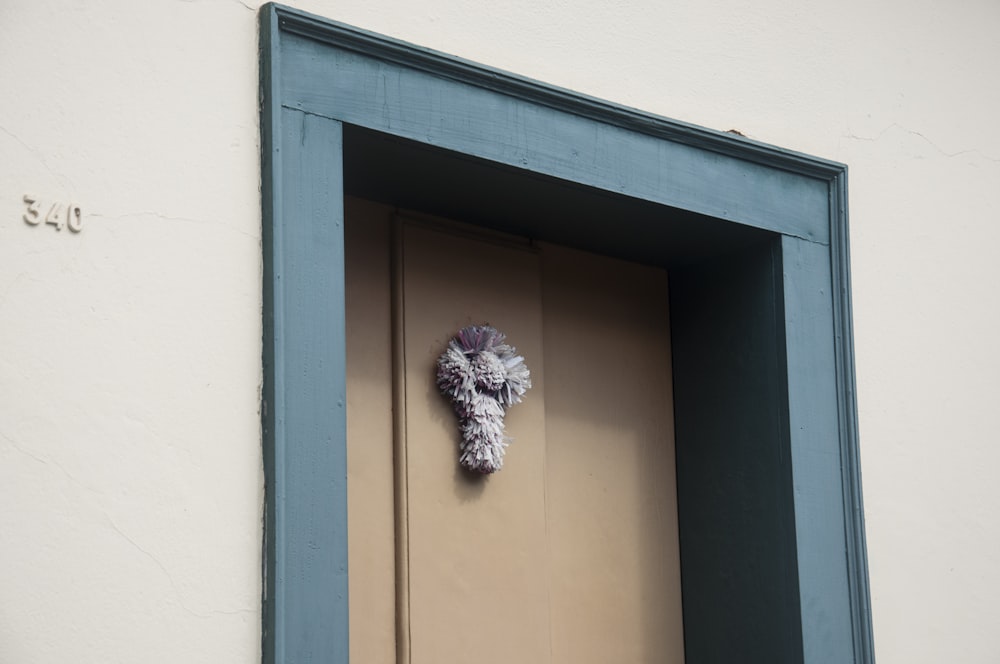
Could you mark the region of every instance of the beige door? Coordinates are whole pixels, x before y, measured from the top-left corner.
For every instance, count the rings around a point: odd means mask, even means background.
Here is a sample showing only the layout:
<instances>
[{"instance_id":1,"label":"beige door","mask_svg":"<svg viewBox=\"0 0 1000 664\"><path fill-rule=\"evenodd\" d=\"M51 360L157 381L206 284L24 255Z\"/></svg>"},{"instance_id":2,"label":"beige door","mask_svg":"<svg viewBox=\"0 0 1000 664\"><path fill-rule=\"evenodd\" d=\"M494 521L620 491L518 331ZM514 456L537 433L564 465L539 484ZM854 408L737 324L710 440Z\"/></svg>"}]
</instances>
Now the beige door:
<instances>
[{"instance_id":1,"label":"beige door","mask_svg":"<svg viewBox=\"0 0 1000 664\"><path fill-rule=\"evenodd\" d=\"M395 218L391 208L349 198L347 208L348 428L351 642L351 661L369 664L551 663L556 664L682 663L683 659L666 272L550 245L532 245L438 220ZM487 323L505 332L532 372L533 389L506 414L507 433L513 438L500 473L473 477L458 467L458 428L450 403L434 387L435 363L450 338L463 326ZM390 230L394 222L400 227L394 253Z\"/></svg>"}]
</instances>

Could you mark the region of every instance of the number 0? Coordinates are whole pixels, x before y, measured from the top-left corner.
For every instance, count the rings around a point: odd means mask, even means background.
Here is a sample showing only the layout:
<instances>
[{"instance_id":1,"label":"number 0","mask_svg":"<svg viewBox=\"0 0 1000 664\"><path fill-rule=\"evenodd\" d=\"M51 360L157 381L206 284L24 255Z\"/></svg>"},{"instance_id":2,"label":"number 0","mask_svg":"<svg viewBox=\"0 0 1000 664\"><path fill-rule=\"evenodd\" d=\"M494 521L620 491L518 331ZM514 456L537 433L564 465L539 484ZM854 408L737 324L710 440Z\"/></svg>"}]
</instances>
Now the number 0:
<instances>
[{"instance_id":1,"label":"number 0","mask_svg":"<svg viewBox=\"0 0 1000 664\"><path fill-rule=\"evenodd\" d=\"M82 232L82 211L79 205L73 204L69 204L67 207L67 225L70 231L77 233Z\"/></svg>"}]
</instances>

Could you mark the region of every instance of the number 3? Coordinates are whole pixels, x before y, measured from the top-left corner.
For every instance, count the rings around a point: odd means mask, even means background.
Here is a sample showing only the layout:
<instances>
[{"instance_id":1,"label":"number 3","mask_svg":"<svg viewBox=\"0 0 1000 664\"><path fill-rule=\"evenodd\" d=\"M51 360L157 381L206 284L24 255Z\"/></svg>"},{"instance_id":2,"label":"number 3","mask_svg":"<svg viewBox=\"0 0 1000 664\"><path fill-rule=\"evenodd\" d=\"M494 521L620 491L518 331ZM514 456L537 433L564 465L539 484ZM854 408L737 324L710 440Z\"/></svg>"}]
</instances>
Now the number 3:
<instances>
[{"instance_id":1,"label":"number 3","mask_svg":"<svg viewBox=\"0 0 1000 664\"><path fill-rule=\"evenodd\" d=\"M34 226L38 225L41 221L38 200L34 197L26 194L23 198L24 203L28 206L23 215L24 221L28 224Z\"/></svg>"}]
</instances>

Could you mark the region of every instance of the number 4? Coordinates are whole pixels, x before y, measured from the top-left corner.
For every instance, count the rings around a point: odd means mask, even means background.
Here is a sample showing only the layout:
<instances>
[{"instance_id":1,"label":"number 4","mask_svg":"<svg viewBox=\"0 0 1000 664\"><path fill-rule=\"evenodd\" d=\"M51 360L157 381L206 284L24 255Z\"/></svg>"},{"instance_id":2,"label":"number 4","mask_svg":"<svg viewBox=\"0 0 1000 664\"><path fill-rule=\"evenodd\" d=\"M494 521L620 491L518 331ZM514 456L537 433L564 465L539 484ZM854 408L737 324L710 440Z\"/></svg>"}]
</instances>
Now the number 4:
<instances>
[{"instance_id":1,"label":"number 4","mask_svg":"<svg viewBox=\"0 0 1000 664\"><path fill-rule=\"evenodd\" d=\"M65 223L65 220L62 215L62 205L58 203L54 203L51 207L44 223L56 226L56 230L62 230Z\"/></svg>"}]
</instances>

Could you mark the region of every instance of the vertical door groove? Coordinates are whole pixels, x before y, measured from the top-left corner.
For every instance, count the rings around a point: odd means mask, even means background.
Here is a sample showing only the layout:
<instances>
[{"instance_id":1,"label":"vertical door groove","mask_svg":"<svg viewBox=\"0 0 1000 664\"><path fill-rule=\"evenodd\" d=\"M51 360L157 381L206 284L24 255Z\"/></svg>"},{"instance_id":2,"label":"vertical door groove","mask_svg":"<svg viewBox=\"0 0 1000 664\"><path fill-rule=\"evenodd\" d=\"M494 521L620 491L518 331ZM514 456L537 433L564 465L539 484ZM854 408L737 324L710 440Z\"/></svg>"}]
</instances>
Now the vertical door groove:
<instances>
[{"instance_id":1,"label":"vertical door groove","mask_svg":"<svg viewBox=\"0 0 1000 664\"><path fill-rule=\"evenodd\" d=\"M410 664L410 613L409 588L408 506L406 424L406 384L404 292L404 253L401 220L395 216L392 223L391 295L392 309L392 354L393 430L395 520L396 628L397 664Z\"/></svg>"}]
</instances>

